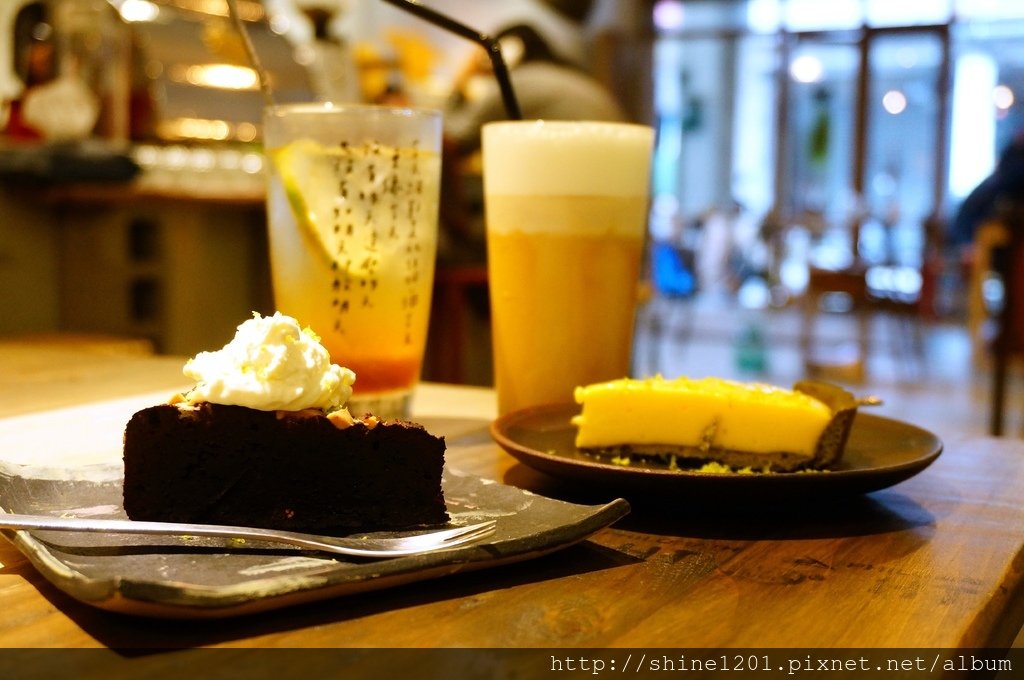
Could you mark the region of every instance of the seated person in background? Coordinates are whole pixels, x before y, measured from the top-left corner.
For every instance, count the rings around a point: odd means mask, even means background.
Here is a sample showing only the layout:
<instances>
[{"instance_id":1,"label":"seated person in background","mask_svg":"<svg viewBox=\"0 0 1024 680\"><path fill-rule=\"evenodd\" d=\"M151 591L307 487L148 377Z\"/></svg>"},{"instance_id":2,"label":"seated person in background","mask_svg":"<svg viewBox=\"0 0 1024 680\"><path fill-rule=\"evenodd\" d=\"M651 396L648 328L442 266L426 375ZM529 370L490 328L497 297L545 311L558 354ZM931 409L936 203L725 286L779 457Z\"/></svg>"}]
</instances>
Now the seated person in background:
<instances>
[{"instance_id":1,"label":"seated person in background","mask_svg":"<svg viewBox=\"0 0 1024 680\"><path fill-rule=\"evenodd\" d=\"M498 32L495 37L499 42L524 119L624 121L626 117L619 105L604 86L581 68L559 57L535 29L526 25L515 25ZM470 66L469 71L456 86L456 93L445 117L445 132L463 153L476 150L480 143L480 129L483 124L507 118L499 87L491 71L489 59L481 50Z\"/></svg>"},{"instance_id":2,"label":"seated person in background","mask_svg":"<svg viewBox=\"0 0 1024 680\"><path fill-rule=\"evenodd\" d=\"M973 240L977 229L988 220L997 216L997 211L1001 204L1012 202L1024 205L1024 131L1018 133L1003 151L992 174L984 180L966 197L958 210L952 225L949 241L952 245L961 247L970 245Z\"/></svg>"}]
</instances>

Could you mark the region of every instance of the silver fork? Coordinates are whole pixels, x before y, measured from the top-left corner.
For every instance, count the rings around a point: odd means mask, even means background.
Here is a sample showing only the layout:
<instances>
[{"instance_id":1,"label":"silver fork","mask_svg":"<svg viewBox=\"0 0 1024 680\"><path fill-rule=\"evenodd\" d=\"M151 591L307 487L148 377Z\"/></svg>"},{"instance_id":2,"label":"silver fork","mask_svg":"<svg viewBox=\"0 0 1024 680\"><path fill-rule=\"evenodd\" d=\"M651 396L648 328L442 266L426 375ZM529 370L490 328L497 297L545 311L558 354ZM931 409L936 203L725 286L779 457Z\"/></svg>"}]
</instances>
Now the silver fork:
<instances>
[{"instance_id":1,"label":"silver fork","mask_svg":"<svg viewBox=\"0 0 1024 680\"><path fill-rule=\"evenodd\" d=\"M102 533L238 538L286 544L307 549L359 557L378 558L413 555L441 551L475 542L494 533L496 524L494 520L448 529L415 533L394 537L359 536L353 537L333 537L251 527L106 519L69 518L35 515L7 514L0 511L0 528Z\"/></svg>"}]
</instances>

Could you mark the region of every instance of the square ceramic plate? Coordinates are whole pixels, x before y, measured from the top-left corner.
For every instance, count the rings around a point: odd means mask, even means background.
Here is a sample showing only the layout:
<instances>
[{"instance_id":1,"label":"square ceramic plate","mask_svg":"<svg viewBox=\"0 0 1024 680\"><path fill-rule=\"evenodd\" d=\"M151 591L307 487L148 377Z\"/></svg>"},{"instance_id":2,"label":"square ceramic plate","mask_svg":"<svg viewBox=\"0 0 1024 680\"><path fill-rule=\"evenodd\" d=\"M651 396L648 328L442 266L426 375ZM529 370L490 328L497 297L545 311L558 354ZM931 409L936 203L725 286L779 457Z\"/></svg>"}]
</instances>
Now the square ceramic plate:
<instances>
[{"instance_id":1,"label":"square ceramic plate","mask_svg":"<svg viewBox=\"0 0 1024 680\"><path fill-rule=\"evenodd\" d=\"M104 609L148 616L190 618L231 616L335 597L530 559L575 544L627 514L630 506L621 499L602 506L585 506L553 500L495 482L446 469L443 484L453 525L493 518L497 520L497 533L480 543L433 554L369 561L295 550L276 545L205 538L133 536L41 531L7 531L3 532L51 583L82 602ZM8 512L67 516L124 518L121 502L122 483L115 470L70 480L70 475L32 476L16 465L0 464L0 506Z\"/></svg>"}]
</instances>

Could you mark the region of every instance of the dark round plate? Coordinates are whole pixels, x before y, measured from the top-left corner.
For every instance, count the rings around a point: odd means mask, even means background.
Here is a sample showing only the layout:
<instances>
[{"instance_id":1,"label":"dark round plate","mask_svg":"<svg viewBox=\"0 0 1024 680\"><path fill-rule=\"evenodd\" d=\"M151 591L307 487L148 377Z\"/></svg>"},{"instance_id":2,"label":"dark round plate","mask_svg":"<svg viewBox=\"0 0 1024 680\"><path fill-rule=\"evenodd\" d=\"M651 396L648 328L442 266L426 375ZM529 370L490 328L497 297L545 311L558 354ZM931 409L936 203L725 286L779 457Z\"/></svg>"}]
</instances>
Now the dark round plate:
<instances>
[{"instance_id":1,"label":"dark round plate","mask_svg":"<svg viewBox=\"0 0 1024 680\"><path fill-rule=\"evenodd\" d=\"M794 500L802 497L862 494L892 486L919 473L934 461L942 452L942 442L932 433L907 423L863 413L856 416L842 460L835 468L827 471L766 474L723 474L686 470L672 470L638 461L626 466L601 461L578 450L574 445L575 429L569 419L579 411L576 404L556 404L529 408L502 416L491 424L491 434L500 446L527 466L563 479L622 490L678 493L690 498Z\"/></svg>"}]
</instances>

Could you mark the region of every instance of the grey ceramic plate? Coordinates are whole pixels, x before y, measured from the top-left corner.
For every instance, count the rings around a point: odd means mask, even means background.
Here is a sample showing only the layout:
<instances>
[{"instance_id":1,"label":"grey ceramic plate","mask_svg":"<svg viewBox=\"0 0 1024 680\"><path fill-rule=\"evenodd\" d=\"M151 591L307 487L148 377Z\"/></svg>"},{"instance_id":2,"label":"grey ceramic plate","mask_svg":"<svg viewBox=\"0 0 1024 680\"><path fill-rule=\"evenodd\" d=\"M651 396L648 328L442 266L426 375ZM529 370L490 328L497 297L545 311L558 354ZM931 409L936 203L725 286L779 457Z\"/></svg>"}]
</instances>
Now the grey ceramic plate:
<instances>
[{"instance_id":1,"label":"grey ceramic plate","mask_svg":"<svg viewBox=\"0 0 1024 680\"><path fill-rule=\"evenodd\" d=\"M220 617L258 611L376 589L533 558L572 545L627 514L629 507L623 499L601 506L585 506L549 499L509 486L446 470L444 480L445 493L453 523L466 523L485 518L497 518L497 533L480 543L439 553L377 561L347 561L341 557L289 550L280 546L233 545L222 539L132 536L36 531L3 531L51 583L81 601L105 609L158 617ZM120 480L100 481L28 478L0 470L0 503L8 512L55 515L123 518Z\"/></svg>"},{"instance_id":2,"label":"grey ceramic plate","mask_svg":"<svg viewBox=\"0 0 1024 680\"><path fill-rule=\"evenodd\" d=\"M862 413L857 414L841 462L830 471L777 474L718 474L687 470L668 470L666 466L635 461L628 467L603 461L579 451L574 445L575 429L569 419L579 411L575 404L559 404L530 408L508 414L491 424L491 433L500 446L526 465L559 478L606 487L617 493L666 493L682 498L732 503L748 501L786 501L867 493L891 486L918 474L935 460L942 452L942 442L932 433L907 423Z\"/></svg>"}]
</instances>

